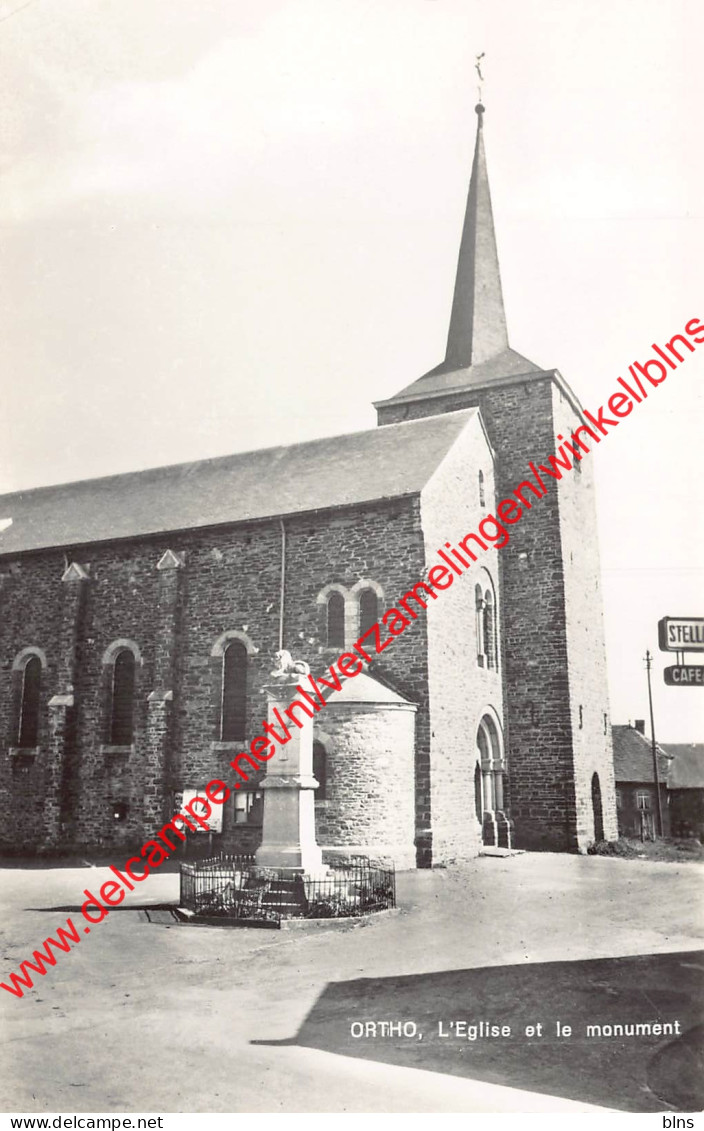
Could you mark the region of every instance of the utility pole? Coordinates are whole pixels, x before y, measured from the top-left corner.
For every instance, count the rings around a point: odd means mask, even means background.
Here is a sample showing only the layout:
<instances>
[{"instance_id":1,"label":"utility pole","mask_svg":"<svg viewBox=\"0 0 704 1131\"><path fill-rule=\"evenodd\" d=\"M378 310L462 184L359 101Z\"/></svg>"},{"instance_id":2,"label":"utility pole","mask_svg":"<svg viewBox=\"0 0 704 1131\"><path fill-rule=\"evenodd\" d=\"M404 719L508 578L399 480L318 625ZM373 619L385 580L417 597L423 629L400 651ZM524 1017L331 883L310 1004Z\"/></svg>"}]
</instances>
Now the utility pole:
<instances>
[{"instance_id":1,"label":"utility pole","mask_svg":"<svg viewBox=\"0 0 704 1131\"><path fill-rule=\"evenodd\" d=\"M663 827L662 804L660 784L657 760L657 749L655 732L651 680L652 655L647 649L645 659L647 674L649 705L650 715L653 771L656 794L658 835L663 837Z\"/></svg>"}]
</instances>

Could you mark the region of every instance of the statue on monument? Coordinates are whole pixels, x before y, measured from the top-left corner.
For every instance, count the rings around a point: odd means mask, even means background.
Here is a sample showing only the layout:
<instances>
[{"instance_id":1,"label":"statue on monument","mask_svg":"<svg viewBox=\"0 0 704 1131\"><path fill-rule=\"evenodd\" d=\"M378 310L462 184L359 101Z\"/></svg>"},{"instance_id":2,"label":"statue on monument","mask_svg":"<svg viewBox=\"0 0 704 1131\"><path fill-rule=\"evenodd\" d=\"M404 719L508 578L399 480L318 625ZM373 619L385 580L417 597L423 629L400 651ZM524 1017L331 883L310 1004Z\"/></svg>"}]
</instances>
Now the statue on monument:
<instances>
[{"instance_id":1,"label":"statue on monument","mask_svg":"<svg viewBox=\"0 0 704 1131\"><path fill-rule=\"evenodd\" d=\"M305 661L299 660L294 660L290 651L282 649L275 653L276 666L271 673L271 678L279 680L291 680L298 683L300 676L305 676L310 674L310 667Z\"/></svg>"}]
</instances>

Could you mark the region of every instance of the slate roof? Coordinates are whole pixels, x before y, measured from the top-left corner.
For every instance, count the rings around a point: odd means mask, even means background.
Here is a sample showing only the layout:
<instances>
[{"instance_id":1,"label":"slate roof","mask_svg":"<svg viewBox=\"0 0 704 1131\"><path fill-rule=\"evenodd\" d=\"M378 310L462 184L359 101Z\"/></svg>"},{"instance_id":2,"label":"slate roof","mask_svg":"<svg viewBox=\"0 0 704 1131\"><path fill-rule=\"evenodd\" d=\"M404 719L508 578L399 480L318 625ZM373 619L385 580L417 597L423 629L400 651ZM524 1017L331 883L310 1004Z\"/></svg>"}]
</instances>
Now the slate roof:
<instances>
[{"instance_id":1,"label":"slate roof","mask_svg":"<svg viewBox=\"0 0 704 1131\"><path fill-rule=\"evenodd\" d=\"M0 555L104 541L288 515L417 494L423 488L478 409L470 409L365 431L194 462L0 495Z\"/></svg>"},{"instance_id":2,"label":"slate roof","mask_svg":"<svg viewBox=\"0 0 704 1131\"><path fill-rule=\"evenodd\" d=\"M387 685L361 671L357 676L341 679L341 690L328 692L326 688L322 689L327 706L369 704L406 707L412 706L415 711L416 706ZM323 678L327 678L325 672L321 672Z\"/></svg>"},{"instance_id":3,"label":"slate roof","mask_svg":"<svg viewBox=\"0 0 704 1131\"><path fill-rule=\"evenodd\" d=\"M672 758L668 775L668 789L704 789L704 743L693 744L666 744L662 747Z\"/></svg>"},{"instance_id":4,"label":"slate roof","mask_svg":"<svg viewBox=\"0 0 704 1131\"><path fill-rule=\"evenodd\" d=\"M612 730L615 778L616 784L630 782L654 783L651 741L630 725L613 725ZM664 783L667 777L670 760L662 747L658 745L658 772L660 781Z\"/></svg>"},{"instance_id":5,"label":"slate roof","mask_svg":"<svg viewBox=\"0 0 704 1131\"><path fill-rule=\"evenodd\" d=\"M552 370L546 372L513 349L507 348L485 361L466 367L453 367L444 362L402 389L392 397L385 401L376 402L377 405L409 401L430 396L436 396L461 390L483 386L518 376L535 374L552 375Z\"/></svg>"}]
</instances>

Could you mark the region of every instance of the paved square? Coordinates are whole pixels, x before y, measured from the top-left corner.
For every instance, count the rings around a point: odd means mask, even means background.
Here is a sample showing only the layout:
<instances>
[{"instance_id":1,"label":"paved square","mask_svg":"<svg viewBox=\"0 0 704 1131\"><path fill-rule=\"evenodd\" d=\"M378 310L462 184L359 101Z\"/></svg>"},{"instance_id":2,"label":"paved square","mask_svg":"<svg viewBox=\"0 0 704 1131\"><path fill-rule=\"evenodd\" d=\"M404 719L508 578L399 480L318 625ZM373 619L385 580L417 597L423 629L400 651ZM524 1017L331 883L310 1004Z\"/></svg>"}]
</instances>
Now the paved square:
<instances>
[{"instance_id":1,"label":"paved square","mask_svg":"<svg viewBox=\"0 0 704 1131\"><path fill-rule=\"evenodd\" d=\"M571 1001L571 1019L620 980L590 960L652 954L672 957L654 964L625 963L639 1021L654 1020L662 1010L681 1010L704 965L704 948L701 896L704 865L526 853L507 858L480 858L457 870L406 873L399 876L399 911L359 924L312 925L281 932L177 926L165 912L148 915L137 908L177 899L178 879L174 874L150 878L136 899L116 910L19 1001L5 992L0 1000L5 1048L1 1102L5 1111L310 1111L589 1111L589 1104L634 1111L677 1109L681 1099L660 1100L651 1085L684 1073L697 1055L694 1046L679 1050L676 1074L669 1060L672 1036L650 1042L646 1061L659 1056L657 1073L625 1086L632 1063L612 1040L601 1056L603 1091L586 1084L568 1057L552 1056L550 1071L542 1076L531 1069L531 1041L524 1041L486 1070L455 1042L447 1056L436 1041L418 1045L410 1058L377 1046L351 1050L339 1041L344 1026L372 1008L378 1017L415 1002L419 1017L466 1018L478 1005L489 1020L527 1020L526 1003L520 1003L521 968L531 986L531 1012L540 998L546 1021L554 1021ZM3 870L2 956L4 980L71 912L50 909L80 907L84 887L95 892L107 876L105 869ZM339 1028L316 1023L339 995ZM379 992L362 1000L359 981L340 994L340 984L361 980ZM689 1012L681 1020L690 1030L694 1020ZM543 976L544 963L558 963Z\"/></svg>"}]
</instances>

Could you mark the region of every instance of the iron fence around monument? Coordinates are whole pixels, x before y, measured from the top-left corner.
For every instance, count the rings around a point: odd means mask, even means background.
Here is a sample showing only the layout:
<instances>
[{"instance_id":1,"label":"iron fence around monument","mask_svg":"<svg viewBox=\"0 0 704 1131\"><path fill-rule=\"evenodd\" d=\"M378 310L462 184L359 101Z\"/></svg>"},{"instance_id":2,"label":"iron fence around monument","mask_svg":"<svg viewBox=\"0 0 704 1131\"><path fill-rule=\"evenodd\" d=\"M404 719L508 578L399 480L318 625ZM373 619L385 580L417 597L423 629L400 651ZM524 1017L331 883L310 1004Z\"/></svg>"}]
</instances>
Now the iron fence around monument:
<instances>
[{"instance_id":1,"label":"iron fence around monument","mask_svg":"<svg viewBox=\"0 0 704 1131\"><path fill-rule=\"evenodd\" d=\"M183 862L180 867L180 907L203 919L214 918L238 922L242 925L278 927L283 919L296 918L326 919L352 917L396 907L395 872L393 865L359 856L336 860L332 868L313 876L293 873L289 870L256 867L253 855L232 856L222 855L207 859Z\"/></svg>"}]
</instances>

